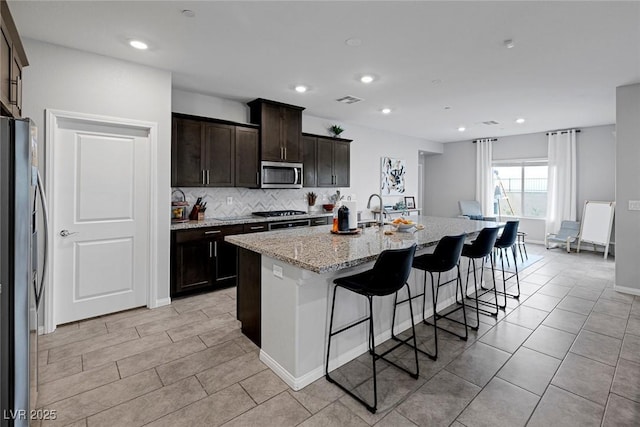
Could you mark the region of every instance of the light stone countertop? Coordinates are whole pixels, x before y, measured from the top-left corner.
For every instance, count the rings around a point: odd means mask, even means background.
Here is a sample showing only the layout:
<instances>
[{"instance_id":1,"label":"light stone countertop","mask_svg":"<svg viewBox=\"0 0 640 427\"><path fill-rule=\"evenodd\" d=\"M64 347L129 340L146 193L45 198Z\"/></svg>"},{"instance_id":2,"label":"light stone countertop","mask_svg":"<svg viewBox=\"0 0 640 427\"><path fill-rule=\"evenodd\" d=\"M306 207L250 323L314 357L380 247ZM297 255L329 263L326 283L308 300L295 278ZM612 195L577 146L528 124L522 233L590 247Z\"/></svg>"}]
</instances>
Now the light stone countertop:
<instances>
[{"instance_id":1,"label":"light stone countertop","mask_svg":"<svg viewBox=\"0 0 640 427\"><path fill-rule=\"evenodd\" d=\"M386 235L377 227L366 228L358 235L339 235L331 234L331 225L306 228L299 228L240 235L226 236L225 240L242 248L250 250L316 273L332 272L366 263L375 260L382 250L407 247L416 242L418 250L435 245L444 235L475 234L485 227L497 226L498 223L455 218L412 216L411 219L425 227L421 230L412 229L407 232L394 231L393 235ZM383 230L390 231L395 229L388 224Z\"/></svg>"},{"instance_id":2,"label":"light stone countertop","mask_svg":"<svg viewBox=\"0 0 640 427\"><path fill-rule=\"evenodd\" d=\"M310 214L269 217L263 217L254 215L232 216L226 217L225 219L211 218L207 218L202 221L190 221L182 223L172 223L169 230L180 230L193 229L207 227L231 225L246 224L252 223L281 221L305 219L324 217L329 217L333 215L333 213L315 212Z\"/></svg>"}]
</instances>

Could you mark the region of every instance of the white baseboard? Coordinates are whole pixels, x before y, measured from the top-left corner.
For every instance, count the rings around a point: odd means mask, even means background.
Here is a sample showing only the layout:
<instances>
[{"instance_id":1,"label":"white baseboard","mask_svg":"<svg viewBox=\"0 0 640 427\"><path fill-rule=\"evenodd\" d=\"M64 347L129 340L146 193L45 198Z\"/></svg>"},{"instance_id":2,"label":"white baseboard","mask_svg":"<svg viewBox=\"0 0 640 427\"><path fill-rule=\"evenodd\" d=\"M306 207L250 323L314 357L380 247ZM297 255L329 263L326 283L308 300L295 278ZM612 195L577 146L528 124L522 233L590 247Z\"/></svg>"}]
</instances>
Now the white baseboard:
<instances>
[{"instance_id":1,"label":"white baseboard","mask_svg":"<svg viewBox=\"0 0 640 427\"><path fill-rule=\"evenodd\" d=\"M613 289L618 292L624 293L632 295L640 296L640 289L636 288L632 288L623 286L621 286L614 284L614 285Z\"/></svg>"},{"instance_id":2,"label":"white baseboard","mask_svg":"<svg viewBox=\"0 0 640 427\"><path fill-rule=\"evenodd\" d=\"M165 298L156 300L154 304L150 307L148 308L156 308L168 305L172 304L171 303L171 298L169 297Z\"/></svg>"}]
</instances>

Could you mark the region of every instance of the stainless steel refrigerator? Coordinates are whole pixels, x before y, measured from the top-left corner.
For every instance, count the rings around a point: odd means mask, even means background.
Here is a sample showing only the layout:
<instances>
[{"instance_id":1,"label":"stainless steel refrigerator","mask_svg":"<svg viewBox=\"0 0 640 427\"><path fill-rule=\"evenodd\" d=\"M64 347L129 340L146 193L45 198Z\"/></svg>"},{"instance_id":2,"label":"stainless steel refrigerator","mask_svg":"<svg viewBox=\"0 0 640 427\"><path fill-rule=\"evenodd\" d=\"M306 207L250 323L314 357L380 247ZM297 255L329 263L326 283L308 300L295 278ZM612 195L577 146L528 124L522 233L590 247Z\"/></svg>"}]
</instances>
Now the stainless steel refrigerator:
<instances>
[{"instance_id":1,"label":"stainless steel refrigerator","mask_svg":"<svg viewBox=\"0 0 640 427\"><path fill-rule=\"evenodd\" d=\"M43 296L43 279L46 266L46 203L38 171L37 128L29 119L19 120L4 117L0 119L0 295L0 426L28 426L37 400L37 375L38 359L37 354L38 309ZM38 238L40 223L44 224L44 230ZM42 247L38 247L39 240L43 240Z\"/></svg>"}]
</instances>

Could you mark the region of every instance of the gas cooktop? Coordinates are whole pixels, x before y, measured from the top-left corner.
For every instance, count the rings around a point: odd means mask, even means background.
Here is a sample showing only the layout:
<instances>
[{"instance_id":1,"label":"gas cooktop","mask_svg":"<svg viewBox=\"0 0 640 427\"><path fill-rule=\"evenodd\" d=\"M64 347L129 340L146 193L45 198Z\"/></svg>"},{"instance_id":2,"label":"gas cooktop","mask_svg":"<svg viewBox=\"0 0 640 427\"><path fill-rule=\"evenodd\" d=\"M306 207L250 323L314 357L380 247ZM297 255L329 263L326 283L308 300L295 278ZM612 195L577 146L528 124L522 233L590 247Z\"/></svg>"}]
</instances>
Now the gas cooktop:
<instances>
[{"instance_id":1,"label":"gas cooktop","mask_svg":"<svg viewBox=\"0 0 640 427\"><path fill-rule=\"evenodd\" d=\"M302 215L307 213L307 212L295 210L276 210L272 211L264 211L252 212L253 216L254 215L265 217L278 217L283 216Z\"/></svg>"}]
</instances>

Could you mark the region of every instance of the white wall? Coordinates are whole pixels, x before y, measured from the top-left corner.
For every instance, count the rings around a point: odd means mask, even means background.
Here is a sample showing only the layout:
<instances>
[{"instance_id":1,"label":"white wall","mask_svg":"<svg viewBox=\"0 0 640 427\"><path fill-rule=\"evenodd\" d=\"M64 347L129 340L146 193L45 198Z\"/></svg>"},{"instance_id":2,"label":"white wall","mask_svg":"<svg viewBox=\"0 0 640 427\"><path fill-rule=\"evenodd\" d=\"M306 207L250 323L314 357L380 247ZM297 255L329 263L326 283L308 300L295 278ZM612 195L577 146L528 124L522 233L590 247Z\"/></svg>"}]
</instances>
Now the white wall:
<instances>
[{"instance_id":1,"label":"white wall","mask_svg":"<svg viewBox=\"0 0 640 427\"><path fill-rule=\"evenodd\" d=\"M431 155L425 157L425 185L427 196L426 214L440 216L455 216L459 214L458 200L475 200L475 146L470 140L444 144L444 153L440 155ZM613 125L602 126L582 128L577 138L577 191L578 217L580 220L585 200L615 200L615 142ZM493 160L499 160L547 158L547 137L545 133L536 133L501 137L493 144ZM520 229L527 232L530 240L540 242L544 240L545 228L543 220L523 218L520 223Z\"/></svg>"},{"instance_id":2,"label":"white wall","mask_svg":"<svg viewBox=\"0 0 640 427\"><path fill-rule=\"evenodd\" d=\"M617 87L616 105L617 109L616 137L617 141L616 154L617 169L616 174L616 236L616 268L615 289L624 291L640 295L640 268L638 247L640 240L640 211L628 211L628 204L630 200L640 200L640 84Z\"/></svg>"},{"instance_id":3,"label":"white wall","mask_svg":"<svg viewBox=\"0 0 640 427\"><path fill-rule=\"evenodd\" d=\"M157 206L152 207L153 212L160 212L156 230L158 255L156 276L157 296L159 300L169 300L169 253L170 249L169 216L170 197L171 85L171 73L90 53L66 48L28 39L23 40L30 65L24 69L23 114L35 120L39 128L41 151L46 157L45 124L45 108L154 122L158 124L157 161L158 178L156 183L158 190ZM40 164L44 166L45 160L41 155Z\"/></svg>"},{"instance_id":4,"label":"white wall","mask_svg":"<svg viewBox=\"0 0 640 427\"><path fill-rule=\"evenodd\" d=\"M416 202L419 203L418 187L418 164L420 151L441 153L443 149L442 144L341 122L341 126L346 129L340 137L354 140L351 144L351 186L341 190L344 195L354 195L361 204L358 209L364 208L369 195L379 192L380 176L380 161L383 156L405 159L407 163L406 186L406 195L416 197ZM172 108L174 112L210 117L240 122L248 122L248 109L243 103L174 89L172 99ZM308 115L303 112L302 131L315 134L328 135L327 128L336 122L330 120ZM219 188L214 191L204 192L217 199L227 194L236 198L242 197L239 201L243 206L248 204L248 199L255 196L259 190L240 191L239 189L225 189ZM294 197L297 204L301 198L301 191L280 192L282 197ZM325 196L334 192L334 189L305 189L305 191L313 190ZM220 206L219 213L212 211L211 216L228 214L226 206ZM403 198L399 197L385 197L385 204L392 204ZM279 201L283 206L289 202ZM364 212L364 217L371 216Z\"/></svg>"}]
</instances>

